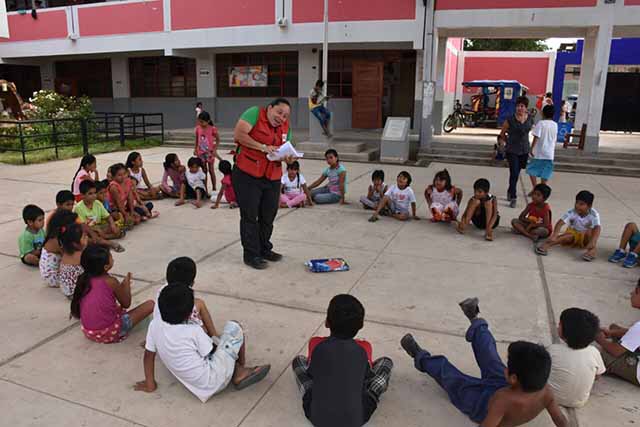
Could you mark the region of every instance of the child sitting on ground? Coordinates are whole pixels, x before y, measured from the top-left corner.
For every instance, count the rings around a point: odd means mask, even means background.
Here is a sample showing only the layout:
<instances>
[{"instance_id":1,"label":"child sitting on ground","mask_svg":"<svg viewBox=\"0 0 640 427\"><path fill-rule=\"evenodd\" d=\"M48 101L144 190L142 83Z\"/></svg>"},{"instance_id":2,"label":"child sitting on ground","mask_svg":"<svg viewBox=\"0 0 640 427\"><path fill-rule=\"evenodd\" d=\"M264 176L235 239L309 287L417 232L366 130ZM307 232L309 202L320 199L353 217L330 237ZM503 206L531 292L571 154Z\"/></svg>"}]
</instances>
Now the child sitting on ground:
<instances>
[{"instance_id":1,"label":"child sitting on ground","mask_svg":"<svg viewBox=\"0 0 640 427\"><path fill-rule=\"evenodd\" d=\"M418 220L419 218L416 213L416 200L415 195L410 185L412 181L411 175L406 171L402 171L398 174L396 184L391 186L386 192L382 200L369 220L371 222L376 222L381 211L388 209L390 216L402 221L412 218ZM408 211L411 206L411 213Z\"/></svg>"},{"instance_id":2,"label":"child sitting on ground","mask_svg":"<svg viewBox=\"0 0 640 427\"><path fill-rule=\"evenodd\" d=\"M98 181L99 177L97 169L97 161L95 156L88 154L83 156L81 160L80 165L74 176L72 183L71 189L76 201L83 199L79 189L79 184L85 180Z\"/></svg>"},{"instance_id":3,"label":"child sitting on ground","mask_svg":"<svg viewBox=\"0 0 640 427\"><path fill-rule=\"evenodd\" d=\"M330 337L321 339L313 338L309 344L309 357L297 356L291 364L300 391L303 395L303 407L305 415L315 426L361 426L368 422L376 409L382 394L387 390L393 366L392 359L383 356L371 364L371 346L368 342L354 340L354 337L363 326L365 311L361 303L353 295L343 294L331 298L324 327L330 328Z\"/></svg>"},{"instance_id":4,"label":"child sitting on ground","mask_svg":"<svg viewBox=\"0 0 640 427\"><path fill-rule=\"evenodd\" d=\"M88 227L87 231L92 243L107 245L117 252L123 252L124 248L119 244L115 242L107 242L111 239L117 239L123 237L124 233L116 224L112 217L97 198L96 185L95 181L85 180L80 185L80 191L83 196L82 200L76 204L73 210L78 216L81 222Z\"/></svg>"},{"instance_id":5,"label":"child sitting on ground","mask_svg":"<svg viewBox=\"0 0 640 427\"><path fill-rule=\"evenodd\" d=\"M608 373L623 379L637 386L640 386L640 320L629 329L612 324L607 328L602 330L596 337L596 342L601 346L601 353ZM633 308L640 309L640 279L635 288L630 295L630 301Z\"/></svg>"},{"instance_id":6,"label":"child sitting on ground","mask_svg":"<svg viewBox=\"0 0 640 427\"><path fill-rule=\"evenodd\" d=\"M23 208L22 216L26 226L18 238L18 246L21 260L25 265L38 266L39 264L42 249L45 240L44 219L44 211L36 205L28 205Z\"/></svg>"},{"instance_id":7,"label":"child sitting on ground","mask_svg":"<svg viewBox=\"0 0 640 427\"><path fill-rule=\"evenodd\" d=\"M137 182L136 189L142 201L143 200L158 200L163 198L163 194L159 186L153 186L151 183L143 166L143 162L141 154L138 152L132 152L127 156L126 165L129 170L131 177L135 178Z\"/></svg>"},{"instance_id":8,"label":"child sitting on ground","mask_svg":"<svg viewBox=\"0 0 640 427\"><path fill-rule=\"evenodd\" d=\"M109 185L109 181L105 179L101 181L96 182L96 200L103 204L104 207L110 215L118 229L125 231L125 226L124 221L122 215L118 212L113 212L110 205L108 197L107 190Z\"/></svg>"},{"instance_id":9,"label":"child sitting on ground","mask_svg":"<svg viewBox=\"0 0 640 427\"><path fill-rule=\"evenodd\" d=\"M474 190L474 194L470 199L463 215L456 228L459 233L463 234L467 225L471 222L479 229L485 230L485 240L490 241L494 240L493 231L499 225L500 219L496 197L490 193L490 182L486 179L482 178L475 181L473 186Z\"/></svg>"},{"instance_id":10,"label":"child sitting on ground","mask_svg":"<svg viewBox=\"0 0 640 427\"><path fill-rule=\"evenodd\" d=\"M186 285L191 288L193 287L197 271L195 262L190 257L180 257L173 260L168 264L166 272L166 283L163 287L159 289L156 295L153 317L161 319L158 301L159 296L162 290L171 284ZM211 337L218 337L218 333L204 301L195 297L193 311L187 322L201 326L207 335Z\"/></svg>"},{"instance_id":11,"label":"child sitting on ground","mask_svg":"<svg viewBox=\"0 0 640 427\"><path fill-rule=\"evenodd\" d=\"M600 329L599 318L589 311L578 308L568 308L561 313L558 329L558 334L562 341L561 343L553 344L548 348L552 361L549 383L558 404L565 407L580 408L587 403L594 381L605 372L605 366L599 351L591 345Z\"/></svg>"},{"instance_id":12,"label":"child sitting on ground","mask_svg":"<svg viewBox=\"0 0 640 427\"><path fill-rule=\"evenodd\" d=\"M364 209L369 210L375 210L379 205L387 190L387 186L384 182L385 175L383 170L374 170L371 177L372 183L368 188L368 192L366 196L361 196L360 201ZM385 213L380 213L383 215Z\"/></svg>"},{"instance_id":13,"label":"child sitting on ground","mask_svg":"<svg viewBox=\"0 0 640 427\"><path fill-rule=\"evenodd\" d=\"M223 194L229 206L229 208L233 208L237 207L237 201L235 193L232 182L232 166L230 162L222 159L219 163L219 170L223 175L221 182L221 187L220 191L217 195L215 204L210 208L214 209L218 208Z\"/></svg>"},{"instance_id":14,"label":"child sitting on ground","mask_svg":"<svg viewBox=\"0 0 640 427\"><path fill-rule=\"evenodd\" d=\"M420 347L411 334L406 334L402 339L400 344L413 360L417 369L430 375L447 393L452 404L474 422L486 427L509 426L519 426L531 421L546 409L556 426L568 426L567 421L555 400L552 390L547 384L552 361L550 356L543 346L523 341L514 342L509 345L507 367L503 364L497 351L495 340L489 329L487 321L479 317L478 298L469 298L459 303L465 315L471 322L465 338L472 346L474 355L481 372L481 378L472 377L461 372L443 356L435 356Z\"/></svg>"},{"instance_id":15,"label":"child sitting on ground","mask_svg":"<svg viewBox=\"0 0 640 427\"><path fill-rule=\"evenodd\" d=\"M115 343L124 340L133 327L153 312L154 302L149 300L128 311L132 301L131 288L131 273L127 274L123 281L119 281L108 273L113 266L113 257L107 247L91 244L84 249L81 256L81 265L84 271L78 278L71 303L71 315L81 320L81 328L85 336L90 340L100 343Z\"/></svg>"},{"instance_id":16,"label":"child sitting on ground","mask_svg":"<svg viewBox=\"0 0 640 427\"><path fill-rule=\"evenodd\" d=\"M72 192L68 190L60 190L56 195L56 209L49 213L45 220L45 230L47 230L49 226L52 217L57 211L64 210L70 212L72 211L75 203L75 198Z\"/></svg>"},{"instance_id":17,"label":"child sitting on ground","mask_svg":"<svg viewBox=\"0 0 640 427\"><path fill-rule=\"evenodd\" d=\"M202 161L197 157L193 157L188 160L188 168L185 174L186 181L182 184L180 192L180 198L174 205L179 206L185 204L185 199L196 199L192 203L196 208L200 208L208 196L207 189L206 175L202 169Z\"/></svg>"},{"instance_id":18,"label":"child sitting on ground","mask_svg":"<svg viewBox=\"0 0 640 427\"><path fill-rule=\"evenodd\" d=\"M609 262L617 263L624 260L623 267L628 268L632 268L638 264L638 256L640 253L640 231L638 227L634 222L626 224L622 234L619 247L609 258ZM629 248L629 253L626 252L627 244Z\"/></svg>"},{"instance_id":19,"label":"child sitting on ground","mask_svg":"<svg viewBox=\"0 0 640 427\"><path fill-rule=\"evenodd\" d=\"M251 367L245 367L245 350L246 346L244 333L240 324L234 321L227 322L216 344L199 326L187 322L193 313L194 303L193 290L185 284L171 283L160 292L158 300L160 316L153 318L147 332L143 362L144 366L145 380L136 383L135 389L139 391L152 392L158 388L155 379L155 357L157 352L165 366L188 390L204 403L212 396L225 389L231 381L237 390L243 389L264 379L270 370L270 365Z\"/></svg>"},{"instance_id":20,"label":"child sitting on ground","mask_svg":"<svg viewBox=\"0 0 640 427\"><path fill-rule=\"evenodd\" d=\"M596 256L596 247L601 231L601 225L599 213L593 207L594 195L588 191L582 190L576 196L575 207L564 214L556 224L552 235L541 245L536 247L536 253L540 255L547 255L550 248L557 245L566 245L586 249L582 258L586 261L593 261ZM562 233L562 228L566 223L567 229Z\"/></svg>"},{"instance_id":21,"label":"child sitting on ground","mask_svg":"<svg viewBox=\"0 0 640 427\"><path fill-rule=\"evenodd\" d=\"M139 192L137 186L139 181L134 177L129 175L129 179L131 183L130 188L133 195L134 203L134 211L141 217L141 221L146 221L150 219L156 218L159 216L159 212L153 210L155 205L149 201L145 201L141 196Z\"/></svg>"},{"instance_id":22,"label":"child sitting on ground","mask_svg":"<svg viewBox=\"0 0 640 427\"><path fill-rule=\"evenodd\" d=\"M436 173L434 177L433 184L427 187L424 194L432 216L432 222L448 222L457 220L459 210L459 206L462 200L463 192L459 189L452 185L450 173L445 169Z\"/></svg>"},{"instance_id":23,"label":"child sitting on ground","mask_svg":"<svg viewBox=\"0 0 640 427\"><path fill-rule=\"evenodd\" d=\"M81 265L81 256L84 249L88 243L88 236L83 230L82 226L78 224L71 224L63 228L59 239L63 254L61 259L58 276L58 283L62 292L68 299L72 298L78 278L84 271ZM84 181L81 185L85 183L90 181Z\"/></svg>"},{"instance_id":24,"label":"child sitting on ground","mask_svg":"<svg viewBox=\"0 0 640 427\"><path fill-rule=\"evenodd\" d=\"M307 201L311 207L313 204L312 197L307 187L305 178L300 172L300 166L298 161L295 161L287 165L287 173L281 177L281 190L282 192L279 203L281 208L285 208L304 207Z\"/></svg>"},{"instance_id":25,"label":"child sitting on ground","mask_svg":"<svg viewBox=\"0 0 640 427\"><path fill-rule=\"evenodd\" d=\"M536 242L541 239L546 238L552 233L552 215L550 205L546 202L551 194L551 188L545 184L537 184L534 188L531 194L532 202L523 210L518 218L512 220L512 227L514 232L525 236Z\"/></svg>"},{"instance_id":26,"label":"child sitting on ground","mask_svg":"<svg viewBox=\"0 0 640 427\"><path fill-rule=\"evenodd\" d=\"M325 152L325 160L329 166L325 168L320 177L307 188L311 191L313 201L317 204L328 204L335 203L346 204L345 200L347 188L347 175L346 168L340 163L338 154L335 149L330 149ZM326 180L324 179L328 179L328 185L320 188L316 188Z\"/></svg>"},{"instance_id":27,"label":"child sitting on ground","mask_svg":"<svg viewBox=\"0 0 640 427\"><path fill-rule=\"evenodd\" d=\"M165 156L165 160L163 164L164 170L161 187L162 192L167 196L173 198L179 198L182 185L185 179L184 175L185 173L185 169L182 165L178 157L175 153L170 153ZM171 180L171 184L169 184L169 180Z\"/></svg>"},{"instance_id":28,"label":"child sitting on ground","mask_svg":"<svg viewBox=\"0 0 640 427\"><path fill-rule=\"evenodd\" d=\"M63 209L59 209L54 212L48 225L46 234L40 257L39 268L41 276L46 285L50 287L59 287L58 278L60 265L62 254L62 249L59 242L60 235L65 227L77 222L78 218L76 214L70 211Z\"/></svg>"},{"instance_id":29,"label":"child sitting on ground","mask_svg":"<svg viewBox=\"0 0 640 427\"><path fill-rule=\"evenodd\" d=\"M112 180L109 184L107 193L110 206L113 212L119 212L122 216L126 227L131 227L140 223L141 219L140 215L134 211L135 203L134 196L132 191L130 182L127 176L127 170L124 164L118 163L111 166L110 169Z\"/></svg>"}]
</instances>

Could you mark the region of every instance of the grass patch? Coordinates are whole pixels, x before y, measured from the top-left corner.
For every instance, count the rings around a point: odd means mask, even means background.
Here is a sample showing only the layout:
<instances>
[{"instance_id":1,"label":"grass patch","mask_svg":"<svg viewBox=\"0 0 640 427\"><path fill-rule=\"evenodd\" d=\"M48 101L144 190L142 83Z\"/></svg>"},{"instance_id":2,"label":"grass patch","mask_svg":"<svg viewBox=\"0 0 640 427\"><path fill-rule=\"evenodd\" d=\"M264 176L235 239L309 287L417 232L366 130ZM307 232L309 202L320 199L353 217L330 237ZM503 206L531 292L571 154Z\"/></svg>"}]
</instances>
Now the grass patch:
<instances>
[{"instance_id":1,"label":"grass patch","mask_svg":"<svg viewBox=\"0 0 640 427\"><path fill-rule=\"evenodd\" d=\"M146 141L142 139L134 139L126 140L124 148L121 146L119 141L115 141L92 143L88 146L91 154L96 154L150 148L162 145L161 139L148 137ZM71 158L82 157L83 153L81 144L71 146L58 148L58 156L56 157L55 149L45 149L26 153L26 158L27 164L43 163L54 160L62 160ZM22 153L18 152L0 152L0 162L9 164L22 165Z\"/></svg>"}]
</instances>

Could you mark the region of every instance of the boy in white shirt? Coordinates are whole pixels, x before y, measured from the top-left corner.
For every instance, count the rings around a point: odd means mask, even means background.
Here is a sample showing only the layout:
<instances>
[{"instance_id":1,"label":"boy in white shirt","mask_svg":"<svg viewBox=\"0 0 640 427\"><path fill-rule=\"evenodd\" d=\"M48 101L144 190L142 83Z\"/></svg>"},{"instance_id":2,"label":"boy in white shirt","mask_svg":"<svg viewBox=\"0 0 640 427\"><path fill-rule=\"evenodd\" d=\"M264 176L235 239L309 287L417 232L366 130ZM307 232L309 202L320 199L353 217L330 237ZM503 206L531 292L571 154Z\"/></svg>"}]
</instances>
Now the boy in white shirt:
<instances>
[{"instance_id":1,"label":"boy in white shirt","mask_svg":"<svg viewBox=\"0 0 640 427\"><path fill-rule=\"evenodd\" d=\"M640 386L640 320L629 329L621 327L615 324L610 325L608 329L602 329L600 333L596 336L596 341L601 347L601 354L604 360L606 367L608 373L623 379L637 386ZM640 279L635 289L631 292L630 297L631 306L640 310Z\"/></svg>"},{"instance_id":2,"label":"boy in white shirt","mask_svg":"<svg viewBox=\"0 0 640 427\"><path fill-rule=\"evenodd\" d=\"M202 160L197 157L191 157L188 161L188 167L185 173L186 182L182 184L180 191L180 198L174 205L179 206L185 204L185 197L188 199L195 199L193 203L196 208L200 208L203 204L203 201L208 197L207 192L206 175L202 168Z\"/></svg>"},{"instance_id":3,"label":"boy in white shirt","mask_svg":"<svg viewBox=\"0 0 640 427\"><path fill-rule=\"evenodd\" d=\"M373 222L377 221L381 210L388 208L391 216L399 220L404 221L412 218L418 220L419 218L416 213L416 198L414 193L410 186L412 179L411 175L406 171L401 171L397 177L397 183L388 188L382 200L373 214L369 221ZM411 208L411 213L408 209Z\"/></svg>"},{"instance_id":4,"label":"boy in white shirt","mask_svg":"<svg viewBox=\"0 0 640 427\"><path fill-rule=\"evenodd\" d=\"M270 364L252 368L245 367L245 349L243 329L236 321L227 321L220 337L214 342L199 325L188 323L194 304L193 290L188 285L170 284L161 291L158 301L161 318L154 317L149 326L145 343L144 364L145 380L136 383L134 387L137 391L153 392L158 388L155 379L155 354L159 354L160 358L170 372L190 391L204 403L212 396L226 388L231 381L238 391L264 379L270 369Z\"/></svg>"},{"instance_id":5,"label":"boy in white shirt","mask_svg":"<svg viewBox=\"0 0 640 427\"><path fill-rule=\"evenodd\" d=\"M557 123L553 121L555 110L554 105L546 105L542 111L542 115L543 119L536 124L532 132L534 137L529 154L531 158L528 163L526 171L530 178L533 187L537 186L537 177L541 178L542 183L546 184L553 174L553 164L558 131Z\"/></svg>"},{"instance_id":6,"label":"boy in white shirt","mask_svg":"<svg viewBox=\"0 0 640 427\"><path fill-rule=\"evenodd\" d=\"M556 224L550 237L542 244L535 247L535 252L540 255L546 256L550 248L557 245L564 245L586 249L586 251L583 255L582 259L589 262L594 260L596 256L596 248L597 242L601 233L601 225L599 213L592 207L594 199L594 195L589 191L583 190L576 195L575 207L564 214ZM564 232L562 230L565 224L568 226Z\"/></svg>"},{"instance_id":7,"label":"boy in white shirt","mask_svg":"<svg viewBox=\"0 0 640 427\"><path fill-rule=\"evenodd\" d=\"M595 380L605 372L605 366L599 351L595 347L590 345L594 340L600 329L599 318L589 311L578 308L568 308L561 313L558 329L558 333L563 342L551 345L548 349L552 359L552 366L548 383L553 390L557 403L562 406L576 408L582 407L586 404Z\"/></svg>"}]
</instances>

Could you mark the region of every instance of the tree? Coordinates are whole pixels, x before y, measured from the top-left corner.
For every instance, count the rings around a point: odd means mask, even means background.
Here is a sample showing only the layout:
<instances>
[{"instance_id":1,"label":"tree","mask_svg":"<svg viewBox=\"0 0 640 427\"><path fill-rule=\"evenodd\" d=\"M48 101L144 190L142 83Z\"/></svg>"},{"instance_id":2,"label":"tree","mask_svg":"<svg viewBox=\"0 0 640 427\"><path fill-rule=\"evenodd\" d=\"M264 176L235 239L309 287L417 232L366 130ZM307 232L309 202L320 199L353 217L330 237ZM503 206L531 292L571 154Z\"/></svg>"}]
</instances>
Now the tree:
<instances>
[{"instance_id":1,"label":"tree","mask_svg":"<svg viewBox=\"0 0 640 427\"><path fill-rule=\"evenodd\" d=\"M464 50L469 51L545 51L549 49L542 39L464 39Z\"/></svg>"}]
</instances>

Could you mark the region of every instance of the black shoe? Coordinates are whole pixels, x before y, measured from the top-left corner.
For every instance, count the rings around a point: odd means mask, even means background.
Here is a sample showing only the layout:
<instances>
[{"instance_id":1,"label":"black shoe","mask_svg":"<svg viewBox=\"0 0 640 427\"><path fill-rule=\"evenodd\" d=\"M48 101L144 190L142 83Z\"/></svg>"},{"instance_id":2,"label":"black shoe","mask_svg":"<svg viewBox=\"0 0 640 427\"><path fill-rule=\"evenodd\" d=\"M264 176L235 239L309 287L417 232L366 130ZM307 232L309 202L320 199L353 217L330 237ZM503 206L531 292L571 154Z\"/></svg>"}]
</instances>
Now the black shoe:
<instances>
[{"instance_id":1,"label":"black shoe","mask_svg":"<svg viewBox=\"0 0 640 427\"><path fill-rule=\"evenodd\" d=\"M409 332L401 339L400 343L402 348L408 353L410 357L415 358L417 354L423 350L415 340L413 336Z\"/></svg>"},{"instance_id":2,"label":"black shoe","mask_svg":"<svg viewBox=\"0 0 640 427\"><path fill-rule=\"evenodd\" d=\"M268 266L267 262L262 258L260 257L255 257L248 259L244 259L244 263L249 266L255 269L260 270L266 269Z\"/></svg>"},{"instance_id":3,"label":"black shoe","mask_svg":"<svg viewBox=\"0 0 640 427\"><path fill-rule=\"evenodd\" d=\"M479 304L479 299L475 297L471 298L468 298L459 303L459 305L467 318L472 321L477 317L480 312L478 304Z\"/></svg>"},{"instance_id":4,"label":"black shoe","mask_svg":"<svg viewBox=\"0 0 640 427\"><path fill-rule=\"evenodd\" d=\"M262 258L267 261L276 262L280 261L283 257L283 255L273 251L269 251L269 252L263 255Z\"/></svg>"}]
</instances>

